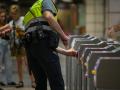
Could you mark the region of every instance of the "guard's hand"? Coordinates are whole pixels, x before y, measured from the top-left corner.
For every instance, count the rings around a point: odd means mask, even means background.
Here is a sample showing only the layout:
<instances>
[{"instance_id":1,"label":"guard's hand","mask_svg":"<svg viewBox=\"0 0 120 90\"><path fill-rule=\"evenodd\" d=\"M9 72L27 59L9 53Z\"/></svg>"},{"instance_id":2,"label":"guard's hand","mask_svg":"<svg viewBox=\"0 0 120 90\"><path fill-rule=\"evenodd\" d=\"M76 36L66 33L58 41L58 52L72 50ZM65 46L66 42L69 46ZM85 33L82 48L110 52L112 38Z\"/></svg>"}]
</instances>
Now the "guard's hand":
<instances>
[{"instance_id":1,"label":"guard's hand","mask_svg":"<svg viewBox=\"0 0 120 90\"><path fill-rule=\"evenodd\" d=\"M65 50L65 55L70 56L78 57L76 56L78 56L78 52L73 48L69 48L71 49Z\"/></svg>"},{"instance_id":2,"label":"guard's hand","mask_svg":"<svg viewBox=\"0 0 120 90\"><path fill-rule=\"evenodd\" d=\"M69 37L65 35L62 37L61 38L61 39L65 47L66 49L68 45L68 43Z\"/></svg>"}]
</instances>

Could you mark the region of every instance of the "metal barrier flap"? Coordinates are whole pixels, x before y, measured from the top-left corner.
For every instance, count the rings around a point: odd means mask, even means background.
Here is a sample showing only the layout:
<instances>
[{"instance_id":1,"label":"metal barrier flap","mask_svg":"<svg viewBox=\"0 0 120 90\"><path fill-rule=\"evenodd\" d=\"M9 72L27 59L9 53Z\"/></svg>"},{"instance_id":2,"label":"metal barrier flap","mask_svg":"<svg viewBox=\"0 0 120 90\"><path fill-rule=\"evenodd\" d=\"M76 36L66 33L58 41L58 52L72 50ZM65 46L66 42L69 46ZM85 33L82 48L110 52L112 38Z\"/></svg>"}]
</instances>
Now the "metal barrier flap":
<instances>
[{"instance_id":1,"label":"metal barrier flap","mask_svg":"<svg viewBox=\"0 0 120 90\"><path fill-rule=\"evenodd\" d=\"M97 63L95 67L96 74L94 76L94 80L96 88L109 89L120 89L120 69L119 71L120 67L120 57L103 57L99 58Z\"/></svg>"}]
</instances>

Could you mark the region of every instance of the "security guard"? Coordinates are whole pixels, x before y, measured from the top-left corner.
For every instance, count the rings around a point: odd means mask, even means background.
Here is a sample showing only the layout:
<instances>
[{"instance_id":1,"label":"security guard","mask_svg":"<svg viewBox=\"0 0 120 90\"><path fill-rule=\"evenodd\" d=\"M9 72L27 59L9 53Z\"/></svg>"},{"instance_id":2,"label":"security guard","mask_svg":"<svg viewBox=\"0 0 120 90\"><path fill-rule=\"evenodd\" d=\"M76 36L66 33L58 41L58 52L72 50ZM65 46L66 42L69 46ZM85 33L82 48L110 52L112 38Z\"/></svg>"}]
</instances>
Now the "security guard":
<instances>
[{"instance_id":1,"label":"security guard","mask_svg":"<svg viewBox=\"0 0 120 90\"><path fill-rule=\"evenodd\" d=\"M65 90L64 87L64 83L63 78L61 73L61 69L57 52L67 55L71 55L72 56L76 54L77 53L73 50L66 50L59 48L57 48L54 50L50 48L48 43L49 41L49 39L45 33L41 31L47 30L50 31L54 31L58 33L62 40L64 45L67 46L68 37L65 35L57 21L56 17L57 13L57 9L54 4L53 1L49 0L37 0L32 6L27 13L24 18L24 22L26 30L25 35L25 45L28 61L29 66L32 70L36 81L36 86L35 90L47 90L47 79L48 79L50 84L51 90Z\"/></svg>"}]
</instances>

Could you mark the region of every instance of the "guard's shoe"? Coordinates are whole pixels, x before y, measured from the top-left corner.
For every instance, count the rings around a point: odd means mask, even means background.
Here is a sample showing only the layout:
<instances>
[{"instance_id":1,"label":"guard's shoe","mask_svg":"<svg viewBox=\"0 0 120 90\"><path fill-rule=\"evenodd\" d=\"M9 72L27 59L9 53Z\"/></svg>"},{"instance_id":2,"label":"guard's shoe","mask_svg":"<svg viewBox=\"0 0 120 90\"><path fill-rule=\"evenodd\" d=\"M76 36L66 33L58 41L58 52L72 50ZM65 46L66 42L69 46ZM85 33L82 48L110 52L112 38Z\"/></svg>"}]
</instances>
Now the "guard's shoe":
<instances>
[{"instance_id":1,"label":"guard's shoe","mask_svg":"<svg viewBox=\"0 0 120 90\"><path fill-rule=\"evenodd\" d=\"M2 82L0 82L0 86L6 86L6 84Z\"/></svg>"},{"instance_id":2,"label":"guard's shoe","mask_svg":"<svg viewBox=\"0 0 120 90\"><path fill-rule=\"evenodd\" d=\"M11 86L16 86L16 83L14 82L10 82L6 85Z\"/></svg>"},{"instance_id":3,"label":"guard's shoe","mask_svg":"<svg viewBox=\"0 0 120 90\"><path fill-rule=\"evenodd\" d=\"M31 86L33 87L31 88L35 88L36 87L36 83L34 82L33 81Z\"/></svg>"},{"instance_id":4,"label":"guard's shoe","mask_svg":"<svg viewBox=\"0 0 120 90\"><path fill-rule=\"evenodd\" d=\"M19 81L19 82L16 86L16 88L20 88L24 87L24 85L23 81Z\"/></svg>"},{"instance_id":5,"label":"guard's shoe","mask_svg":"<svg viewBox=\"0 0 120 90\"><path fill-rule=\"evenodd\" d=\"M3 90L1 87L0 90Z\"/></svg>"}]
</instances>

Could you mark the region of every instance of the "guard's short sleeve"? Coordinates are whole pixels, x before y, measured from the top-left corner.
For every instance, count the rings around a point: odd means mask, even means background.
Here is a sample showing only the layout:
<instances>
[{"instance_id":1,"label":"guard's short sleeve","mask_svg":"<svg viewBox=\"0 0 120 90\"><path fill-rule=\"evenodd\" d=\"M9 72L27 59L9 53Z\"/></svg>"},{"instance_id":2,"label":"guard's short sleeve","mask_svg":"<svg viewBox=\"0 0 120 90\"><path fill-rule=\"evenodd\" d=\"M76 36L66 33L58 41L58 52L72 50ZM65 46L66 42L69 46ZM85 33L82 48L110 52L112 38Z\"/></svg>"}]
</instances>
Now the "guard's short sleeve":
<instances>
[{"instance_id":1,"label":"guard's short sleeve","mask_svg":"<svg viewBox=\"0 0 120 90\"><path fill-rule=\"evenodd\" d=\"M42 13L45 11L49 11L54 15L58 14L57 13L57 9L53 3L52 0L43 0L42 5Z\"/></svg>"}]
</instances>

